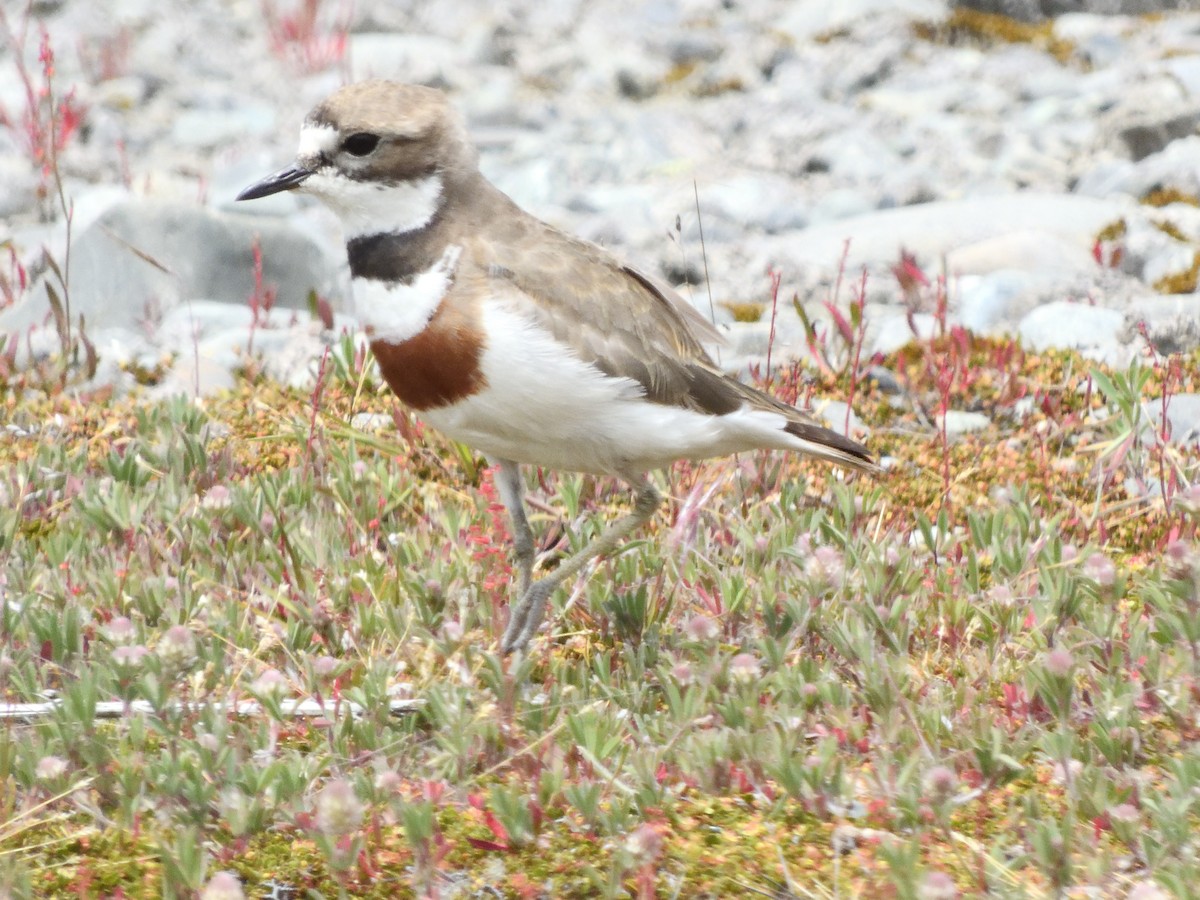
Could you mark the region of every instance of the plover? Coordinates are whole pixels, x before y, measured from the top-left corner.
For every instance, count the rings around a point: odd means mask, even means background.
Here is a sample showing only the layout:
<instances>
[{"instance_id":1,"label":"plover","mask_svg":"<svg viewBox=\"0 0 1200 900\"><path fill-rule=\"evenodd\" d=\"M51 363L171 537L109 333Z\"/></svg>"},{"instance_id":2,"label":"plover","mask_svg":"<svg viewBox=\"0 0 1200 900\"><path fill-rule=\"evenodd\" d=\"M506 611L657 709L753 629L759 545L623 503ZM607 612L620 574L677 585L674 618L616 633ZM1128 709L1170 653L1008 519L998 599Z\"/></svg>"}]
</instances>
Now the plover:
<instances>
[{"instance_id":1,"label":"plover","mask_svg":"<svg viewBox=\"0 0 1200 900\"><path fill-rule=\"evenodd\" d=\"M663 500L647 474L681 459L700 459L765 448L796 451L864 471L875 468L866 447L826 428L801 411L722 373L702 345L721 340L715 328L665 284L589 242L569 236L525 212L483 177L462 120L440 90L373 79L344 87L314 108L303 122L296 162L245 189L237 199L250 200L290 189L317 197L339 217L344 231L357 312L385 380L402 402L443 433L482 452L498 466L497 486L512 519L518 592L500 646L505 653L523 649L538 628L553 591L650 519ZM531 580L536 546L524 509L521 464L615 476L633 486L634 509L539 580Z\"/></svg>"}]
</instances>

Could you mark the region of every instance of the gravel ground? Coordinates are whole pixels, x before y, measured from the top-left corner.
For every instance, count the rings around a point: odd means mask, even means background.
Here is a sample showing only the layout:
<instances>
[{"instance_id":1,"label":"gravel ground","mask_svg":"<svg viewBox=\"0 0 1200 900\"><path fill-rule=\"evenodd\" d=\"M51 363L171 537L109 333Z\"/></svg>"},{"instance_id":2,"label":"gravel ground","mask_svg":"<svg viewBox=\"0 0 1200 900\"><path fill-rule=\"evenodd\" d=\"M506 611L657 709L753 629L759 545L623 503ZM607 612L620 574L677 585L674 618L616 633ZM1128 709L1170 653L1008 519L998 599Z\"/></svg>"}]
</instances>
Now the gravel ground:
<instances>
[{"instance_id":1,"label":"gravel ground","mask_svg":"<svg viewBox=\"0 0 1200 900\"><path fill-rule=\"evenodd\" d=\"M805 353L794 294L819 322L828 300L844 308L865 278L870 350L889 351L933 323L937 279L944 276L951 320L982 334L1016 334L1031 347L1067 346L1120 366L1152 341L1160 351L1188 350L1200 343L1194 290L1200 235L1200 13L1165 2L1161 16L1139 17L1148 3L992 3L1031 25L988 19L934 0L598 2L367 4L324 3L306 41L276 40L301 5L283 0L197 0L181 7L146 1L36 3L31 20L6 12L11 37L0 56L0 101L11 127L0 129L0 204L7 242L33 281L0 311L0 331L16 342L21 366L57 346L43 284L66 259L67 230L28 148L23 120L28 103L14 55L18 46L35 87L41 83L40 28L55 52L54 92L71 90L83 123L59 157L66 195L74 205L70 266L71 311L83 314L101 357L96 382L129 387L128 361L168 369L157 392L212 390L228 384L251 336L273 375L303 385L326 337L305 309L310 290L320 291L353 329L353 309L336 222L322 209L285 196L244 209L232 203L238 189L290 160L303 113L344 81L379 76L442 86L465 112L487 175L529 211L667 276L730 333L721 360L733 370L762 360L768 347L772 271L782 278L774 360ZM256 242L279 308L264 322L249 313ZM1165 206L1141 202L1154 191Z\"/></svg>"}]
</instances>

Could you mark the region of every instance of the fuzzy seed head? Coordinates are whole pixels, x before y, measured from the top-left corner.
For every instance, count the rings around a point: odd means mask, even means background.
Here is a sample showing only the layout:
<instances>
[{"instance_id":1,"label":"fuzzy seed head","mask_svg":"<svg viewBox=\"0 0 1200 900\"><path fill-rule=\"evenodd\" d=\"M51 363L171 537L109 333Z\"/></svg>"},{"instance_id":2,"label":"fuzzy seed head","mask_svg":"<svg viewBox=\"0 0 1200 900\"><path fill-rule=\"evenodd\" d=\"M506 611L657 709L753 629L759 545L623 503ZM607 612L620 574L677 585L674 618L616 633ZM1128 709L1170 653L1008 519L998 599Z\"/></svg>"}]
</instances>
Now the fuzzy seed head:
<instances>
[{"instance_id":1,"label":"fuzzy seed head","mask_svg":"<svg viewBox=\"0 0 1200 900\"><path fill-rule=\"evenodd\" d=\"M959 895L958 889L948 874L938 871L927 873L918 890L918 897L922 900L955 900Z\"/></svg>"},{"instance_id":2,"label":"fuzzy seed head","mask_svg":"<svg viewBox=\"0 0 1200 900\"><path fill-rule=\"evenodd\" d=\"M398 773L390 769L386 769L378 773L374 781L374 788L381 794L399 794L404 785L404 780Z\"/></svg>"},{"instance_id":3,"label":"fuzzy seed head","mask_svg":"<svg viewBox=\"0 0 1200 900\"><path fill-rule=\"evenodd\" d=\"M715 640L720 635L720 627L714 619L704 615L696 615L689 618L684 625L684 631L688 638L694 642L705 643Z\"/></svg>"},{"instance_id":4,"label":"fuzzy seed head","mask_svg":"<svg viewBox=\"0 0 1200 900\"><path fill-rule=\"evenodd\" d=\"M339 664L337 659L328 655L323 655L316 658L313 662L312 666L313 674L320 680L327 681L335 676L339 668Z\"/></svg>"},{"instance_id":5,"label":"fuzzy seed head","mask_svg":"<svg viewBox=\"0 0 1200 900\"><path fill-rule=\"evenodd\" d=\"M1182 512L1192 517L1200 517L1200 481L1175 494L1174 505Z\"/></svg>"},{"instance_id":6,"label":"fuzzy seed head","mask_svg":"<svg viewBox=\"0 0 1200 900\"><path fill-rule=\"evenodd\" d=\"M55 781L63 777L68 770L68 762L59 756L49 755L41 758L35 768L35 777L40 781L44 782Z\"/></svg>"},{"instance_id":7,"label":"fuzzy seed head","mask_svg":"<svg viewBox=\"0 0 1200 900\"><path fill-rule=\"evenodd\" d=\"M1110 587L1116 582L1116 566L1106 555L1099 553L1094 553L1085 560L1082 567L1082 574L1101 587Z\"/></svg>"},{"instance_id":8,"label":"fuzzy seed head","mask_svg":"<svg viewBox=\"0 0 1200 900\"><path fill-rule=\"evenodd\" d=\"M1184 540L1174 540L1166 547L1165 558L1168 572L1171 577L1179 579L1200 578L1200 546Z\"/></svg>"},{"instance_id":9,"label":"fuzzy seed head","mask_svg":"<svg viewBox=\"0 0 1200 900\"><path fill-rule=\"evenodd\" d=\"M215 735L211 733L205 733L197 736L197 744L204 750L210 753L215 753L221 748L222 744L221 740Z\"/></svg>"},{"instance_id":10,"label":"fuzzy seed head","mask_svg":"<svg viewBox=\"0 0 1200 900\"><path fill-rule=\"evenodd\" d=\"M1126 896L1128 900L1170 900L1170 895L1152 881L1143 881L1136 884Z\"/></svg>"},{"instance_id":11,"label":"fuzzy seed head","mask_svg":"<svg viewBox=\"0 0 1200 900\"><path fill-rule=\"evenodd\" d=\"M189 628L183 625L176 625L168 629L160 640L157 650L158 656L167 667L181 670L189 668L195 663L197 655L197 645L195 637Z\"/></svg>"},{"instance_id":12,"label":"fuzzy seed head","mask_svg":"<svg viewBox=\"0 0 1200 900\"><path fill-rule=\"evenodd\" d=\"M212 486L205 494L201 501L201 506L206 509L215 510L222 510L228 508L231 504L232 496L230 490L224 485L217 484Z\"/></svg>"},{"instance_id":13,"label":"fuzzy seed head","mask_svg":"<svg viewBox=\"0 0 1200 900\"><path fill-rule=\"evenodd\" d=\"M339 836L351 833L361 824L365 811L365 807L355 794L353 787L348 780L339 778L329 782L317 795L315 799L317 828L324 834L331 836Z\"/></svg>"},{"instance_id":14,"label":"fuzzy seed head","mask_svg":"<svg viewBox=\"0 0 1200 900\"><path fill-rule=\"evenodd\" d=\"M679 662L672 667L671 674L675 681L682 685L689 685L695 682L695 674L690 664L686 662Z\"/></svg>"},{"instance_id":15,"label":"fuzzy seed head","mask_svg":"<svg viewBox=\"0 0 1200 900\"><path fill-rule=\"evenodd\" d=\"M638 864L642 865L654 861L661 853L663 845L662 835L656 827L648 823L644 823L627 836L625 843L625 849L634 857Z\"/></svg>"},{"instance_id":16,"label":"fuzzy seed head","mask_svg":"<svg viewBox=\"0 0 1200 900\"><path fill-rule=\"evenodd\" d=\"M268 696L281 697L288 693L289 687L286 677L276 669L270 668L261 673L254 681L251 688L253 692L261 696Z\"/></svg>"},{"instance_id":17,"label":"fuzzy seed head","mask_svg":"<svg viewBox=\"0 0 1200 900\"><path fill-rule=\"evenodd\" d=\"M150 653L145 646L138 644L125 646L119 646L114 649L112 655L112 661L116 667L127 670L137 669L141 666L143 659Z\"/></svg>"},{"instance_id":18,"label":"fuzzy seed head","mask_svg":"<svg viewBox=\"0 0 1200 900\"><path fill-rule=\"evenodd\" d=\"M730 663L729 672L731 679L738 683L748 683L757 679L760 675L760 663L756 657L748 653L743 653L735 655Z\"/></svg>"},{"instance_id":19,"label":"fuzzy seed head","mask_svg":"<svg viewBox=\"0 0 1200 900\"><path fill-rule=\"evenodd\" d=\"M1043 657L1043 667L1048 674L1056 678L1065 678L1070 677L1075 662L1070 652L1061 648L1056 648L1047 652Z\"/></svg>"},{"instance_id":20,"label":"fuzzy seed head","mask_svg":"<svg viewBox=\"0 0 1200 900\"><path fill-rule=\"evenodd\" d=\"M109 641L115 645L122 645L131 644L136 638L135 627L132 621L124 616L113 617L104 630L105 634Z\"/></svg>"},{"instance_id":21,"label":"fuzzy seed head","mask_svg":"<svg viewBox=\"0 0 1200 900\"><path fill-rule=\"evenodd\" d=\"M953 796L958 787L958 779L953 770L948 767L939 765L930 769L925 778L925 786L930 802L936 805L942 804Z\"/></svg>"},{"instance_id":22,"label":"fuzzy seed head","mask_svg":"<svg viewBox=\"0 0 1200 900\"><path fill-rule=\"evenodd\" d=\"M1109 819L1116 823L1125 824L1133 824L1139 821L1140 815L1136 807L1128 803L1121 803L1109 809L1108 814Z\"/></svg>"},{"instance_id":23,"label":"fuzzy seed head","mask_svg":"<svg viewBox=\"0 0 1200 900\"><path fill-rule=\"evenodd\" d=\"M829 586L837 584L842 580L845 568L843 556L837 549L827 546L820 546L814 550L805 565L804 572L807 577L815 583L822 586Z\"/></svg>"},{"instance_id":24,"label":"fuzzy seed head","mask_svg":"<svg viewBox=\"0 0 1200 900\"><path fill-rule=\"evenodd\" d=\"M200 894L201 900L244 900L245 896L239 878L233 872L223 871L215 874L204 887Z\"/></svg>"},{"instance_id":25,"label":"fuzzy seed head","mask_svg":"<svg viewBox=\"0 0 1200 900\"><path fill-rule=\"evenodd\" d=\"M1067 767L1065 769L1062 763L1057 763L1053 766L1051 774L1051 780L1057 784L1064 785L1069 781L1073 781L1079 777L1083 770L1083 762L1073 759L1068 761Z\"/></svg>"}]
</instances>

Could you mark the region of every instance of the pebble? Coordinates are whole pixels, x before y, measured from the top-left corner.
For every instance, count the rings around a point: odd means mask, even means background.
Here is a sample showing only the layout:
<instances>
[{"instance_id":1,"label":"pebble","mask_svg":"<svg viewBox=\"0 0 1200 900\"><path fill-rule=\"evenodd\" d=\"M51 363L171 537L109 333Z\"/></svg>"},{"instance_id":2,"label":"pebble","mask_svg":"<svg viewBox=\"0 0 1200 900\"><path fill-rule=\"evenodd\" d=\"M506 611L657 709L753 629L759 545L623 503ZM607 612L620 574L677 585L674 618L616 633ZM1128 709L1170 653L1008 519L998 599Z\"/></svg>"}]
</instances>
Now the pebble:
<instances>
[{"instance_id":1,"label":"pebble","mask_svg":"<svg viewBox=\"0 0 1200 900\"><path fill-rule=\"evenodd\" d=\"M986 429L991 423L991 419L983 413L968 411L949 410L940 419L938 424L944 428L948 436L956 436Z\"/></svg>"},{"instance_id":2,"label":"pebble","mask_svg":"<svg viewBox=\"0 0 1200 900\"><path fill-rule=\"evenodd\" d=\"M1024 317L1018 327L1018 334L1024 344L1037 351L1055 348L1074 349L1089 357L1116 365L1128 365L1132 348L1119 337L1126 321L1120 311L1068 301L1054 301L1038 307Z\"/></svg>"},{"instance_id":3,"label":"pebble","mask_svg":"<svg viewBox=\"0 0 1200 900\"><path fill-rule=\"evenodd\" d=\"M545 6L522 0L485 9L471 0L355 11L344 61L335 61L328 34L307 48L273 49L260 4L198 0L180 11L142 0L115 0L102 11L80 4L47 5L45 26L58 47L56 86L76 85L89 120L61 156L73 208L70 281L72 313L83 315L101 356L100 378L129 390L128 365L168 364L158 393L212 391L228 385L250 346L274 377L306 384L331 336L308 317L307 296L315 289L340 313L334 330L355 329L337 221L320 206L283 194L247 208L232 201L239 189L291 160L301 117L346 76L383 75L449 89L480 146L482 169L523 206L562 228L603 243L642 268L693 283L682 292L729 333L720 361L731 371L808 354L792 296L820 322L829 298L842 307L864 291L869 351L886 353L955 324L982 335L1015 335L1031 349L1068 348L1123 366L1148 338L1160 354L1200 347L1195 294L1163 295L1163 285L1183 286L1200 250L1200 210L1187 202L1141 203L1154 190L1186 200L1200 192L1200 14L1149 0L1130 0L1129 15L1111 15L1112 0L1085 0L1051 25L1077 54L1064 62L1029 44L926 41L915 26L945 17L943 0L745 0L713 6L680 0L631 5L615 0ZM0 211L16 262L32 274L29 286L0 311L0 334L21 336L18 365L55 351L58 337L48 328L45 255L65 260L66 235L18 133L0 128ZM768 303L771 270L783 276L773 340L768 319L738 323L723 304ZM264 281L279 291L273 311L256 317L250 310L254 240L262 246ZM83 68L113 36L115 23L127 34L128 48L103 74ZM18 112L25 99L19 85L0 79L0 104ZM987 426L980 414L954 410L946 426L966 431ZM904 253L928 284L903 284L894 271ZM1003 9L1041 20L1043 3L1005 1ZM945 323L932 314L940 277L948 300ZM1189 433L1190 401L1180 398L1181 433Z\"/></svg>"},{"instance_id":4,"label":"pebble","mask_svg":"<svg viewBox=\"0 0 1200 900\"><path fill-rule=\"evenodd\" d=\"M1183 393L1170 396L1167 406L1166 415L1171 428L1169 439L1171 443L1182 446L1200 444L1200 394L1190 393ZM1161 409L1153 411L1156 423L1161 423Z\"/></svg>"}]
</instances>

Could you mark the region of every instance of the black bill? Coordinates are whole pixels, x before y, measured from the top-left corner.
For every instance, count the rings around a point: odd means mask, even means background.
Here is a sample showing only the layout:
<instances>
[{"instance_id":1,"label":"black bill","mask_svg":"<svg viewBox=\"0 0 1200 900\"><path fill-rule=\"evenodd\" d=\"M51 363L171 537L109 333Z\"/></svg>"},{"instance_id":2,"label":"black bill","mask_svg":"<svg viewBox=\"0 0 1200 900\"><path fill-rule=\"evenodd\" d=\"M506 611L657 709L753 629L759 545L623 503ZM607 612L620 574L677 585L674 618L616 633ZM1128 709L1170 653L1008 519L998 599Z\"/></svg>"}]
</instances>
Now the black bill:
<instances>
[{"instance_id":1,"label":"black bill","mask_svg":"<svg viewBox=\"0 0 1200 900\"><path fill-rule=\"evenodd\" d=\"M295 166L290 166L268 176L243 190L236 198L237 201L257 199L283 191L295 188L313 173L309 170Z\"/></svg>"}]
</instances>

